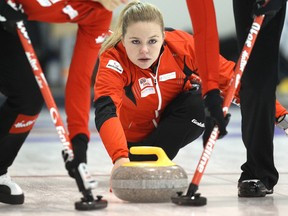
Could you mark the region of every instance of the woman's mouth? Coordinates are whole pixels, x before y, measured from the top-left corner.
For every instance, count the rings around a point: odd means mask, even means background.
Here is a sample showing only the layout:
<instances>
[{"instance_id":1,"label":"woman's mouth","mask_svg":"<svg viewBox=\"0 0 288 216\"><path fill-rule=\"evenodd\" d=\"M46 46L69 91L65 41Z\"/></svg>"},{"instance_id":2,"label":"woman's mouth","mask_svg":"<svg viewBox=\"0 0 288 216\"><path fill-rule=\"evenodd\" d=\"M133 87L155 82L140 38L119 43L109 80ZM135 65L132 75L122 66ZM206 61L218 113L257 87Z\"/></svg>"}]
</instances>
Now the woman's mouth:
<instances>
[{"instance_id":1,"label":"woman's mouth","mask_svg":"<svg viewBox=\"0 0 288 216\"><path fill-rule=\"evenodd\" d=\"M152 59L149 58L139 58L138 61L145 62L146 62Z\"/></svg>"}]
</instances>

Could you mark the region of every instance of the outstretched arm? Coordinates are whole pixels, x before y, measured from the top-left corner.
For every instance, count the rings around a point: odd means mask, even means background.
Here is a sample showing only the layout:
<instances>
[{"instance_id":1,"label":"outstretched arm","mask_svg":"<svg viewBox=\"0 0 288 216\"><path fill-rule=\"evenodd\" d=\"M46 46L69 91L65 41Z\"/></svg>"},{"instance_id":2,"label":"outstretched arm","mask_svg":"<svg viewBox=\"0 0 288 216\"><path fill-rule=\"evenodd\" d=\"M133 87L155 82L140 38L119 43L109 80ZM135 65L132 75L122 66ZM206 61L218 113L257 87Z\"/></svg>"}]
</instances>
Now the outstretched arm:
<instances>
[{"instance_id":1,"label":"outstretched arm","mask_svg":"<svg viewBox=\"0 0 288 216\"><path fill-rule=\"evenodd\" d=\"M193 28L195 44L195 51L198 64L198 72L202 81L202 92L204 97L205 107L205 112L207 113L207 117L217 124L219 128L219 139L227 134L226 127L228 123L229 119L225 117L222 108L222 101L220 95L218 79L219 81L219 75L218 71L219 65L219 42L216 18L213 0L204 1L194 0L186 0L187 5L189 12Z\"/></svg>"}]
</instances>

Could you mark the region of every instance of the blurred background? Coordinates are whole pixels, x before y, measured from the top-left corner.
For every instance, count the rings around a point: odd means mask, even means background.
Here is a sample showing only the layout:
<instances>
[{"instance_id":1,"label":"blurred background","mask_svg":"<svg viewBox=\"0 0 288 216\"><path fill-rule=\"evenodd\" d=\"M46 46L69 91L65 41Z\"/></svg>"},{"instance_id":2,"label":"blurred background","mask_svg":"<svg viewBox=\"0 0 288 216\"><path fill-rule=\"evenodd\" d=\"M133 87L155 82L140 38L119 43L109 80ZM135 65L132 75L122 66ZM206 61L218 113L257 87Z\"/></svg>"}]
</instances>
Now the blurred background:
<instances>
[{"instance_id":1,"label":"blurred background","mask_svg":"<svg viewBox=\"0 0 288 216\"><path fill-rule=\"evenodd\" d=\"M68 73L69 66L75 40L77 25L73 24L50 24L46 23L30 22L27 26L35 49L57 104L62 107L64 99L64 89ZM233 14L232 1L230 0L214 0L216 12L218 28L220 40L220 53L226 58L233 61L237 61L238 56L237 49ZM163 13L165 22L165 26L184 30L193 33L193 31L185 0L177 0L177 5L175 5L175 0L149 0L149 2L159 7ZM280 83L277 89L277 98L286 106L288 106L288 28L288 19L286 19L281 42L280 64L279 79ZM113 20L110 28L113 30L118 16L123 5L113 12Z\"/></svg>"}]
</instances>

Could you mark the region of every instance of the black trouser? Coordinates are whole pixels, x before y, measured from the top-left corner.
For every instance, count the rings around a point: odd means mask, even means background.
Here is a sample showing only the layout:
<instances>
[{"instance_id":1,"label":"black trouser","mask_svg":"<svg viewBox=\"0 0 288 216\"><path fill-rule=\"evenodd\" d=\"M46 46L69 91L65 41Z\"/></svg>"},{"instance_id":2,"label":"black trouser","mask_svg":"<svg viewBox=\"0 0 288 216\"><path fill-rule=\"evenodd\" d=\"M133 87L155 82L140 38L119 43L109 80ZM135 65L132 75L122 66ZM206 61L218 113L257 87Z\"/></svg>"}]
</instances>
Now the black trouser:
<instances>
[{"instance_id":1,"label":"black trouser","mask_svg":"<svg viewBox=\"0 0 288 216\"><path fill-rule=\"evenodd\" d=\"M128 145L129 148L133 146L155 146L160 147L164 150L168 157L172 160L177 154L180 149L190 143L196 139L201 135L204 130L204 123L205 119L204 106L201 94L201 91L192 90L188 92L182 93L174 100L167 106L162 116L158 126L146 139L141 142L133 143L129 142ZM130 160L155 160L157 159L155 155L148 156L134 155L130 154L129 156Z\"/></svg>"},{"instance_id":2,"label":"black trouser","mask_svg":"<svg viewBox=\"0 0 288 216\"><path fill-rule=\"evenodd\" d=\"M0 90L2 94L6 96L6 101L0 106L0 175L5 174L8 168L13 162L18 153L18 152L29 133L31 130L25 130L25 126L19 128L13 132L13 127L15 127L15 122L24 125L28 122L21 121L22 117L21 116L29 117L30 116L35 116L40 113L43 103L43 99L30 66L20 42L16 34L13 34L5 31L0 24ZM19 122L15 120L19 118ZM27 123L30 125L31 121Z\"/></svg>"},{"instance_id":3,"label":"black trouser","mask_svg":"<svg viewBox=\"0 0 288 216\"><path fill-rule=\"evenodd\" d=\"M250 179L260 179L269 190L278 182L278 173L274 165L273 146L275 115L275 97L276 86L278 82L278 66L279 44L285 13L286 6L283 8L272 20L262 27L255 44L242 77L240 93L242 121L242 138L247 151L247 161L241 166L242 172L239 181ZM240 49L242 49L252 23L252 9L254 1L248 0L234 0L233 2L236 30Z\"/></svg>"}]
</instances>

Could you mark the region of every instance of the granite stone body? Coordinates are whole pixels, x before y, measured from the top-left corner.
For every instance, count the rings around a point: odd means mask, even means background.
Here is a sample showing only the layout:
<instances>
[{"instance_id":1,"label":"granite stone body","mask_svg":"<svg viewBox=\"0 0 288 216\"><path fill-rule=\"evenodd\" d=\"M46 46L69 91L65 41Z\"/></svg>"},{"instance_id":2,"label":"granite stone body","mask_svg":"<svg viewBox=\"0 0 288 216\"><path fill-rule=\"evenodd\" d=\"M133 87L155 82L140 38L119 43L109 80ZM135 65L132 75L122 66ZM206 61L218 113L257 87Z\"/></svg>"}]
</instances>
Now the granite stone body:
<instances>
[{"instance_id":1,"label":"granite stone body","mask_svg":"<svg viewBox=\"0 0 288 216\"><path fill-rule=\"evenodd\" d=\"M157 166L153 167L149 166L121 166L112 174L111 179L111 187L114 194L120 199L131 202L141 202L145 203L150 202L171 202L171 196L175 195L178 192L183 192L187 189L188 185L188 179L187 174L183 168L177 165L171 166Z\"/></svg>"}]
</instances>

